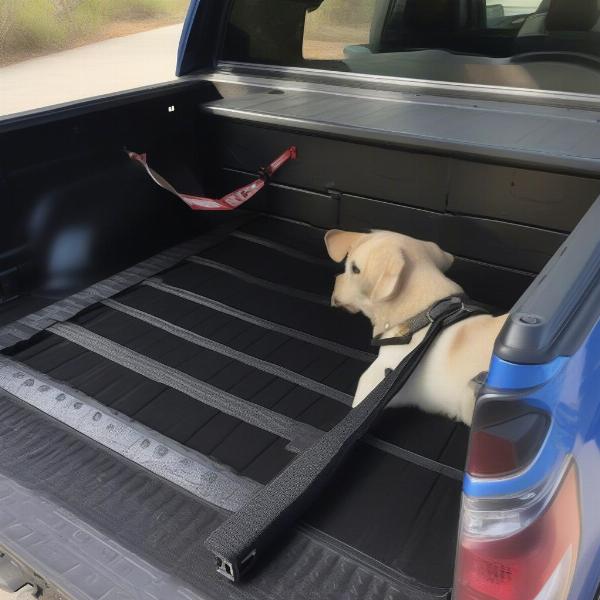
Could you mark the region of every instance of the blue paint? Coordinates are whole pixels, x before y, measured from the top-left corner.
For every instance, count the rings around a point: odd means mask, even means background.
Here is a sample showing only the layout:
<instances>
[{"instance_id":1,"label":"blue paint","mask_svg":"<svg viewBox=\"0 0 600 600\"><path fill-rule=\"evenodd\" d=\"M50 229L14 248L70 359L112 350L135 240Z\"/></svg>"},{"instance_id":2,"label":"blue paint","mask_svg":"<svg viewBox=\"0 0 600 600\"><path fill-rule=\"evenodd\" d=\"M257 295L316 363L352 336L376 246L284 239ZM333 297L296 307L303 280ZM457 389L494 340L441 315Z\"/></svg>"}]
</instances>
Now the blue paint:
<instances>
[{"instance_id":1,"label":"blue paint","mask_svg":"<svg viewBox=\"0 0 600 600\"><path fill-rule=\"evenodd\" d=\"M549 363L537 365L521 365L507 362L498 357L494 356L491 365L489 374L487 380L487 385L494 388L513 389L523 389L535 387L541 385L554 377L564 366L568 360L566 357L559 357Z\"/></svg>"},{"instance_id":2,"label":"blue paint","mask_svg":"<svg viewBox=\"0 0 600 600\"><path fill-rule=\"evenodd\" d=\"M191 0L183 26L181 35L178 47L176 69L176 75L179 76L183 75L182 71L182 67L192 28L202 0Z\"/></svg>"},{"instance_id":3,"label":"blue paint","mask_svg":"<svg viewBox=\"0 0 600 600\"><path fill-rule=\"evenodd\" d=\"M471 497L496 497L521 493L539 484L548 477L555 475L567 456L572 454L578 467L582 522L581 545L570 600L588 600L594 597L600 578L600 447L600 324L597 323L578 351L572 357L561 357L545 365L527 365L511 364L494 356L487 384L501 391L526 390L526 397L524 401L548 411L553 419L546 438L537 456L527 469L515 476L494 480L465 476L464 492Z\"/></svg>"}]
</instances>

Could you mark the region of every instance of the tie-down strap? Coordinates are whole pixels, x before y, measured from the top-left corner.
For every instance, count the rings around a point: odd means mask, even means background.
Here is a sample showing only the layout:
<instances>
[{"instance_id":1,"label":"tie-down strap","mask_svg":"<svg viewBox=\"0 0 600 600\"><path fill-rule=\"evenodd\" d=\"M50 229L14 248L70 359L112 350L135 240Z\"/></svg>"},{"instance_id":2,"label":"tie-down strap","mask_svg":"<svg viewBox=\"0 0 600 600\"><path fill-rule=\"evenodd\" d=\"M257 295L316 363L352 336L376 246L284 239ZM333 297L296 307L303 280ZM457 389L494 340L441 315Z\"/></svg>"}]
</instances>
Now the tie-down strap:
<instances>
[{"instance_id":1,"label":"tie-down strap","mask_svg":"<svg viewBox=\"0 0 600 600\"><path fill-rule=\"evenodd\" d=\"M388 403L404 385L440 332L445 328L473 315L487 312L480 307L466 304L461 297L450 297L437 303L429 309L431 325L422 341L400 363L358 406L354 408L332 429L326 433L292 462L275 478L251 498L249 502L227 520L206 539L204 546L216 556L217 571L232 581L239 581L245 572L259 559L271 543L297 521L325 487L348 453L369 429Z\"/></svg>"},{"instance_id":2,"label":"tie-down strap","mask_svg":"<svg viewBox=\"0 0 600 600\"><path fill-rule=\"evenodd\" d=\"M432 318L429 312L436 306L434 303L433 307L429 307L406 320L394 326L375 336L371 342L371 346L379 347L397 345L407 345L412 341L413 335L428 326L432 323ZM466 304L472 303L466 294L460 294L455 297L460 299ZM392 337L382 337L392 330L395 330L400 334Z\"/></svg>"},{"instance_id":3,"label":"tie-down strap","mask_svg":"<svg viewBox=\"0 0 600 600\"><path fill-rule=\"evenodd\" d=\"M174 186L156 171L149 166L146 153L139 154L134 152L127 151L128 156L142 165L153 180L161 187L177 196L187 204L192 210L215 211L229 211L237 208L249 200L261 190L272 176L289 160L295 160L297 156L296 146L291 146L267 166L259 169L259 177L250 183L233 191L221 198L212 198L182 193L177 190Z\"/></svg>"}]
</instances>

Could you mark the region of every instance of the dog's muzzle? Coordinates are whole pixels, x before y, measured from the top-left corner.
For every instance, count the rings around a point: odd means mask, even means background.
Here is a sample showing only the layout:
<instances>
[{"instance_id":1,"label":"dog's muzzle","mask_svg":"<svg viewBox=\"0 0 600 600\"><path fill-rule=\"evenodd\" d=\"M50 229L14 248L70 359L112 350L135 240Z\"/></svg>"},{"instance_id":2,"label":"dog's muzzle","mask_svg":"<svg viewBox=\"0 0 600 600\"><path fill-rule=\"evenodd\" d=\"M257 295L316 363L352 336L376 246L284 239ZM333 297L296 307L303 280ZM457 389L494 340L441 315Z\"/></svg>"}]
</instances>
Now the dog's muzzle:
<instances>
[{"instance_id":1,"label":"dog's muzzle","mask_svg":"<svg viewBox=\"0 0 600 600\"><path fill-rule=\"evenodd\" d=\"M336 308L340 308L352 314L357 314L361 310L353 305L349 304L345 304L339 301L334 295L331 299L331 306Z\"/></svg>"}]
</instances>

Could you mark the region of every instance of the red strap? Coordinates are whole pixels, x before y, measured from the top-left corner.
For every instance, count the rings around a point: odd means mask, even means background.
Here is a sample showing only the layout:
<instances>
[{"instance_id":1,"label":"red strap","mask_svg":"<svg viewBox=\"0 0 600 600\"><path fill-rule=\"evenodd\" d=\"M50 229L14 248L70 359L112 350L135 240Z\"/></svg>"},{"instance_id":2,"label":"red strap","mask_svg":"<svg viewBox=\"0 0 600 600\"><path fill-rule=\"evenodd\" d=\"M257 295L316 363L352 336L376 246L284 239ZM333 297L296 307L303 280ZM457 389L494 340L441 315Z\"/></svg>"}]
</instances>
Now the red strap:
<instances>
[{"instance_id":1,"label":"red strap","mask_svg":"<svg viewBox=\"0 0 600 600\"><path fill-rule=\"evenodd\" d=\"M259 178L248 184L218 199L180 193L163 177L148 165L146 153L138 154L134 152L127 152L130 158L142 164L150 176L159 186L176 195L182 200L193 210L213 210L217 211L232 210L239 207L250 199L265 186L268 179L282 166L289 160L295 160L297 156L296 146L291 146L266 167L261 169Z\"/></svg>"}]
</instances>

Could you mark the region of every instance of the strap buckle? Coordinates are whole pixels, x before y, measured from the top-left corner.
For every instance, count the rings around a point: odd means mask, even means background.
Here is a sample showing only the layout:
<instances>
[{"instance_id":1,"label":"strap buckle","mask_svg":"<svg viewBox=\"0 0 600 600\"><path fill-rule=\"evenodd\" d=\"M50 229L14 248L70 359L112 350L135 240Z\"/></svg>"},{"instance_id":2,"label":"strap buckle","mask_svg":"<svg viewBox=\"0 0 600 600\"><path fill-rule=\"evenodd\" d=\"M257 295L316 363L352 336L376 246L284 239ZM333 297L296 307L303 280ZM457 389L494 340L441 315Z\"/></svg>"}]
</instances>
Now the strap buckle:
<instances>
[{"instance_id":1,"label":"strap buckle","mask_svg":"<svg viewBox=\"0 0 600 600\"><path fill-rule=\"evenodd\" d=\"M462 298L458 296L443 299L434 304L427 312L427 316L431 323L439 320L444 319L466 310L464 302Z\"/></svg>"},{"instance_id":2,"label":"strap buckle","mask_svg":"<svg viewBox=\"0 0 600 600\"><path fill-rule=\"evenodd\" d=\"M258 173L260 179L261 179L267 183L271 180L273 173L272 168L269 166L265 167L260 167Z\"/></svg>"}]
</instances>

